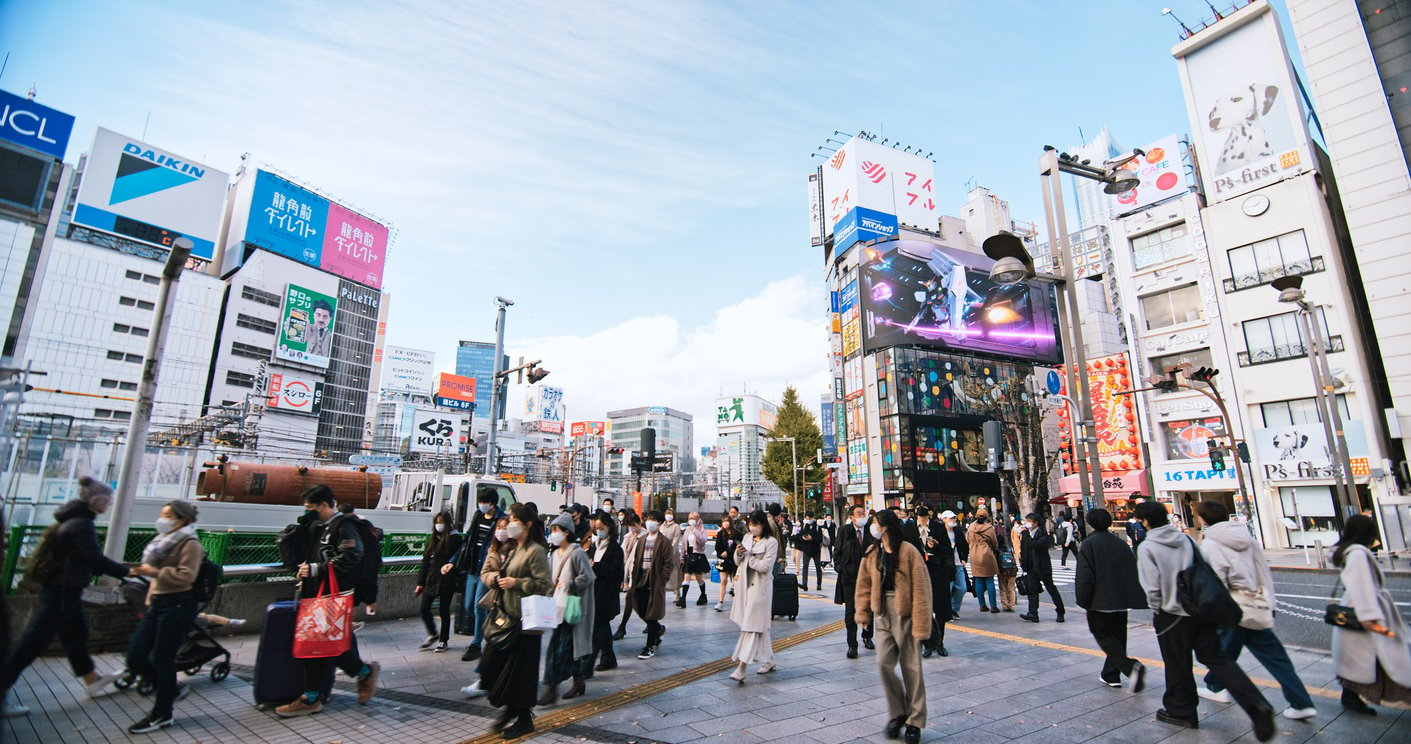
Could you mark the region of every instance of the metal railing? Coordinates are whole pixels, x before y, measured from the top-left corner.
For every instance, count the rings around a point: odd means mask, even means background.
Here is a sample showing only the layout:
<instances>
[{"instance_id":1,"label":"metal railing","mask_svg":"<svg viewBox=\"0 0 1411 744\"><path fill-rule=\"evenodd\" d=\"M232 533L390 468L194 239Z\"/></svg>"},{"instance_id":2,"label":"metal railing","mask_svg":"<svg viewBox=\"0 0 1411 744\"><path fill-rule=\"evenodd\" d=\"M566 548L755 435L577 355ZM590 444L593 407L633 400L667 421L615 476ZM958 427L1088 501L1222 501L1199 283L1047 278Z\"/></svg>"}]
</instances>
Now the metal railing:
<instances>
[{"instance_id":1,"label":"metal railing","mask_svg":"<svg viewBox=\"0 0 1411 744\"><path fill-rule=\"evenodd\" d=\"M289 576L289 571L280 565L277 532L197 531L197 536L210 559L223 567L226 582L231 583L267 580L272 577ZM0 568L0 590L7 594L13 594L47 525L17 525L10 528L3 564ZM399 533L383 535L383 573L401 573L417 569L428 537L425 533ZM139 563L144 548L157 533L152 528L134 528L129 531L122 562ZM105 539L107 529L106 524L97 527L100 544Z\"/></svg>"}]
</instances>

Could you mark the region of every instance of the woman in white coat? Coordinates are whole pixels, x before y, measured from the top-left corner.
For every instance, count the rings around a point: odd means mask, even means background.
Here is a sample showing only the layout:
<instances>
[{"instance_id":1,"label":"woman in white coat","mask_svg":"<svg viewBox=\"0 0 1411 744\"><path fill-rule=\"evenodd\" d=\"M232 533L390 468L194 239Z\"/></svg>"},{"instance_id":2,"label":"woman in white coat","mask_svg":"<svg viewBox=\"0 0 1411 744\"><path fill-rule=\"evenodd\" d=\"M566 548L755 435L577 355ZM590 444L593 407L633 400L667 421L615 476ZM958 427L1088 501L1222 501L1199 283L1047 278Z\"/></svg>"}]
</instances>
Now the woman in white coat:
<instances>
[{"instance_id":1,"label":"woman in white coat","mask_svg":"<svg viewBox=\"0 0 1411 744\"><path fill-rule=\"evenodd\" d=\"M1362 629L1333 628L1332 652L1337 675L1343 688L1341 705L1354 712L1375 715L1376 711L1364 701L1411 705L1411 643L1406 625L1384 584L1384 578L1369 549L1378 537L1375 522L1365 515L1354 515L1347 519L1333 556L1333 563L1341 570L1340 579L1346 590L1339 603L1353 609Z\"/></svg>"},{"instance_id":2,"label":"woman in white coat","mask_svg":"<svg viewBox=\"0 0 1411 744\"><path fill-rule=\"evenodd\" d=\"M773 535L769 518L762 510L756 510L749 516L748 523L749 531L735 551L735 562L738 566L736 577L736 598L731 610L731 619L742 629L732 658L739 665L729 678L743 684L748 663L759 662L758 674L765 674L776 670L770 635L773 594L773 569L779 553L779 540Z\"/></svg>"}]
</instances>

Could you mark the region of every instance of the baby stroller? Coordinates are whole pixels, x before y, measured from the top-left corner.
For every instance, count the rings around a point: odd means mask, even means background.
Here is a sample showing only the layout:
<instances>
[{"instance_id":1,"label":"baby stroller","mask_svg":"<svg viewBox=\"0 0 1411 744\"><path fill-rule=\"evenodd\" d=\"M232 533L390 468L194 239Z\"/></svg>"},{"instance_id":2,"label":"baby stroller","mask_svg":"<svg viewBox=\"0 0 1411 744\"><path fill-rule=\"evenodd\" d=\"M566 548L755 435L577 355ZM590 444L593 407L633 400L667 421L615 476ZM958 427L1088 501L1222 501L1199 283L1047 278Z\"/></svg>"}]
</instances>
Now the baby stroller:
<instances>
[{"instance_id":1,"label":"baby stroller","mask_svg":"<svg viewBox=\"0 0 1411 744\"><path fill-rule=\"evenodd\" d=\"M198 616L188 630L178 650L175 661L175 668L188 676L194 676L199 673L204 665L220 657L224 658L210 667L209 676L215 682L221 682L230 674L231 654L210 634L207 621ZM123 598L141 619L146 610L146 597L150 582L146 577L123 579L120 589ZM126 689L136 684L138 692L143 695L151 695L156 685L150 680L140 678L130 670L113 684L120 689ZM206 609L203 604L198 610Z\"/></svg>"}]
</instances>

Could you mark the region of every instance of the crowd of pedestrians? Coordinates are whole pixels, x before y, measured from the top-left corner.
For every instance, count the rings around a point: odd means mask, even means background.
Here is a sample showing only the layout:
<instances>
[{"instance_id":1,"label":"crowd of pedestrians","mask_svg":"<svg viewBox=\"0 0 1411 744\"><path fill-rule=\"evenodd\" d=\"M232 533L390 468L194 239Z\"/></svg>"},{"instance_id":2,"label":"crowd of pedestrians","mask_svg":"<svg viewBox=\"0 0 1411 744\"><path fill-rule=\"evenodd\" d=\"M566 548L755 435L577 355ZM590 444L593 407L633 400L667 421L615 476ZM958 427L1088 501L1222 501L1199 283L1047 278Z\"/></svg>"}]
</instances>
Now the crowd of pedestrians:
<instances>
[{"instance_id":1,"label":"crowd of pedestrians","mask_svg":"<svg viewBox=\"0 0 1411 744\"><path fill-rule=\"evenodd\" d=\"M720 583L715 608L739 628L729 679L736 684L777 670L771 631L779 592L807 588L810 567L820 591L826 562L837 576L831 599L843 607L847 659L873 650L887 707L884 734L915 744L928 721L923 659L948 657L946 626L960 619L966 593L976 597L981 615L1013 612L1020 594L1028 600L1022 621L1040 623L1040 597L1046 593L1056 621L1065 622L1066 604L1055 583L1052 554L1074 559L1074 594L1103 660L1097 678L1105 687L1144 691L1148 668L1127 653L1131 610L1150 610L1166 684L1156 719L1181 728L1199 728L1198 701L1235 702L1250 717L1257 740L1267 741L1275 734L1275 708L1236 662L1246 648L1279 684L1290 721L1314 718L1319 712L1274 629L1274 579L1258 540L1217 501L1195 504L1201 541L1192 540L1159 502L1140 502L1120 530L1106 509L1086 510L1081 525L1065 514L1048 523L1037 513L997 521L983 508L964 516L919 502L910 510L848 507L840 525L806 516L796 523L779 505L745 514L732 507L712 537L696 511L679 524L673 511L615 511L610 499L597 512L575 503L550 519L531 504L513 504L506 513L487 490L459 532L452 512L434 514L414 589L427 634L421 650L449 651L451 630L471 636L461 660L476 663L465 697L484 697L501 712L495 727L508 740L534 732L534 709L587 695L589 680L620 666L614 642L625 639L627 619L635 614L645 626L642 662L662 652L669 606L707 605L707 578ZM177 645L197 616L196 585L205 555L194 532L198 509L189 501L166 504L140 562L130 566L106 559L99 548L93 520L112 504L108 487L85 478L77 499L59 509L26 575L39 593L39 606L0 674L1 696L56 636L90 697L106 693L125 673L152 683L152 708L128 730L141 734L169 727L187 687L177 681ZM1335 597L1351 620L1333 630L1333 655L1345 710L1375 716L1373 704L1411 705L1411 648L1403 621L1372 555L1377 532L1370 516L1350 516L1332 556L1343 592ZM302 596L316 596L332 578L359 603L376 603L376 589L365 587L367 559L378 550L365 522L341 509L327 486L307 490L292 568ZM127 672L100 676L90 658L80 593L96 575L145 578L145 612L127 649ZM281 718L309 715L323 710L334 666L356 681L360 705L376 696L380 665L361 658L355 634L341 655L296 660L304 692L274 710ZM529 597L553 607L553 623L526 628L522 608ZM1202 580L1221 590L1213 601L1200 591ZM6 716L28 711L5 696ZM1200 685L1192 672L1196 661L1207 670Z\"/></svg>"}]
</instances>

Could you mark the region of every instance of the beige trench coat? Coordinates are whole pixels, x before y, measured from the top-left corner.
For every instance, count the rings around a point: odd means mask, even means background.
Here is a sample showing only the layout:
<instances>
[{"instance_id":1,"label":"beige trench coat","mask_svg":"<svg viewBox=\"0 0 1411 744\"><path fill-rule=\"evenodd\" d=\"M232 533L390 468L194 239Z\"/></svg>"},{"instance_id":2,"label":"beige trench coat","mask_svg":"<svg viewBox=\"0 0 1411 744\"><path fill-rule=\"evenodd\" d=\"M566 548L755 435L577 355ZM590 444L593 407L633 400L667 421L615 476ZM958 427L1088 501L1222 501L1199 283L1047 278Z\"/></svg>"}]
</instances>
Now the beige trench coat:
<instances>
[{"instance_id":1,"label":"beige trench coat","mask_svg":"<svg viewBox=\"0 0 1411 744\"><path fill-rule=\"evenodd\" d=\"M779 543L774 537L758 538L747 534L741 541L747 552L746 560L739 562L736 577L736 596L731 609L731 618L740 628L742 632L764 632L769 629L772 621L773 581L773 568L779 552Z\"/></svg>"}]
</instances>

